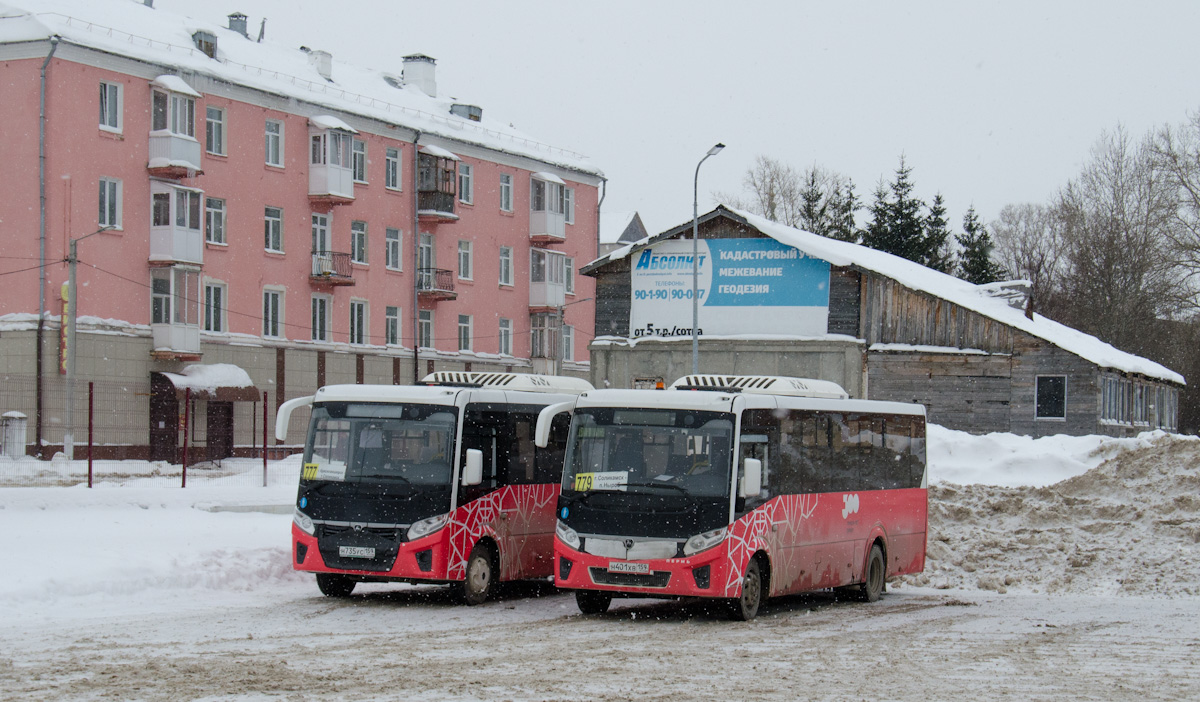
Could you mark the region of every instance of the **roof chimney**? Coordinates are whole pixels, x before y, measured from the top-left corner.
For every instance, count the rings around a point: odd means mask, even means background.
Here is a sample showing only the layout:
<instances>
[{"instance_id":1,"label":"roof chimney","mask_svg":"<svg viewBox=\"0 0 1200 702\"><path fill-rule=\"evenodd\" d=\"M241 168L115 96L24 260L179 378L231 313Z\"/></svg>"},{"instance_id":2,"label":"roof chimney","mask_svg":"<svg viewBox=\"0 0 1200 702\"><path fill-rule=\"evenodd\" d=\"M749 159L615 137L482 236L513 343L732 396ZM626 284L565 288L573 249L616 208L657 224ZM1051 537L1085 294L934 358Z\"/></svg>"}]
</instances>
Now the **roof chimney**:
<instances>
[{"instance_id":1,"label":"roof chimney","mask_svg":"<svg viewBox=\"0 0 1200 702\"><path fill-rule=\"evenodd\" d=\"M404 66L403 75L406 83L416 86L423 92L431 97L437 97L435 74L435 59L422 54L414 54L403 57Z\"/></svg>"},{"instance_id":2,"label":"roof chimney","mask_svg":"<svg viewBox=\"0 0 1200 702\"><path fill-rule=\"evenodd\" d=\"M247 16L239 11L228 15L228 28L233 31L240 33L244 37L248 38L247 25Z\"/></svg>"},{"instance_id":3,"label":"roof chimney","mask_svg":"<svg viewBox=\"0 0 1200 702\"><path fill-rule=\"evenodd\" d=\"M332 56L329 52L318 50L312 50L308 52L310 64L319 72L322 77L328 81L332 82Z\"/></svg>"}]
</instances>

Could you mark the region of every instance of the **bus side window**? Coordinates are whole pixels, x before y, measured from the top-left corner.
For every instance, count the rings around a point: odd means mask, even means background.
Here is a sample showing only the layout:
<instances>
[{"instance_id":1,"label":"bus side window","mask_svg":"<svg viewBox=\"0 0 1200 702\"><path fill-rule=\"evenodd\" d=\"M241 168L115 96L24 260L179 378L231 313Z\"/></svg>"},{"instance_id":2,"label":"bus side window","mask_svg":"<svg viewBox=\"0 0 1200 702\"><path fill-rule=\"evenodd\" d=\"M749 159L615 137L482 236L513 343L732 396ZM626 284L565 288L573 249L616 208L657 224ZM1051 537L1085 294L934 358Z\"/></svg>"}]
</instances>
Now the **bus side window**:
<instances>
[{"instance_id":1,"label":"bus side window","mask_svg":"<svg viewBox=\"0 0 1200 702\"><path fill-rule=\"evenodd\" d=\"M570 424L570 415L565 412L556 416L552 421L549 440L547 448L536 448L536 462L533 482L541 484L561 482L566 445Z\"/></svg>"},{"instance_id":2,"label":"bus side window","mask_svg":"<svg viewBox=\"0 0 1200 702\"><path fill-rule=\"evenodd\" d=\"M483 475L480 485L466 488L465 496L468 500L477 498L499 486L499 463L503 462L499 455L500 442L497 422L503 422L504 412L496 412L485 406L469 406L466 413L462 436L462 444L460 462L465 465L467 449L477 449L483 454Z\"/></svg>"}]
</instances>

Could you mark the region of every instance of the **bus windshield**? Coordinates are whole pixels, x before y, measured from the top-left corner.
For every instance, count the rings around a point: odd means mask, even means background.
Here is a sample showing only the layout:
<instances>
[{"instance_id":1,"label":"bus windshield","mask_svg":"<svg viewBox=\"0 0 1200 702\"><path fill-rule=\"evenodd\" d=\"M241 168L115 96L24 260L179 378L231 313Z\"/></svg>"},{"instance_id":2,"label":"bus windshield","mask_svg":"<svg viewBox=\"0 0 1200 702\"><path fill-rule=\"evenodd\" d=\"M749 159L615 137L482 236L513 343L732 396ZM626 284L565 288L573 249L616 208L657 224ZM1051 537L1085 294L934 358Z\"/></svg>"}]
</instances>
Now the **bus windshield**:
<instances>
[{"instance_id":1,"label":"bus windshield","mask_svg":"<svg viewBox=\"0 0 1200 702\"><path fill-rule=\"evenodd\" d=\"M731 452L733 425L731 414L670 409L584 408L576 411L571 426L563 479L563 491L586 492L599 491L647 494L676 494L711 497L728 495L731 482Z\"/></svg>"},{"instance_id":2,"label":"bus windshield","mask_svg":"<svg viewBox=\"0 0 1200 702\"><path fill-rule=\"evenodd\" d=\"M302 480L345 482L387 482L420 486L449 485L451 481L458 410L454 407L412 404L327 403L314 407L304 457Z\"/></svg>"}]
</instances>

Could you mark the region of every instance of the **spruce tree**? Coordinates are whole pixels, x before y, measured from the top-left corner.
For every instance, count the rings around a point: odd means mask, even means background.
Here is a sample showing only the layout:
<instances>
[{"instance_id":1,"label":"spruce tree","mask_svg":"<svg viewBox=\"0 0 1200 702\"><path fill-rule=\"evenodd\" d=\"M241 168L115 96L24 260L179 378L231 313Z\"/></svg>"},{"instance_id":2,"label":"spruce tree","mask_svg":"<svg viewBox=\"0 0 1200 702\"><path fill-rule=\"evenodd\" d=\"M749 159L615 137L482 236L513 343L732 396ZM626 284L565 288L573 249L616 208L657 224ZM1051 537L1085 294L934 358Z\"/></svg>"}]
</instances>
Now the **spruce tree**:
<instances>
[{"instance_id":1,"label":"spruce tree","mask_svg":"<svg viewBox=\"0 0 1200 702\"><path fill-rule=\"evenodd\" d=\"M829 208L831 222L827 236L836 239L853 243L858 243L861 234L856 225L855 214L862 206L854 190L854 185L852 179L846 179L845 183L836 185L829 199Z\"/></svg>"},{"instance_id":2,"label":"spruce tree","mask_svg":"<svg viewBox=\"0 0 1200 702\"><path fill-rule=\"evenodd\" d=\"M929 212L925 219L925 227L923 260L917 261L930 268L945 273L950 273L954 266L954 258L950 243L950 231L947 225L946 210L942 196L939 192L934 198L929 208Z\"/></svg>"},{"instance_id":3,"label":"spruce tree","mask_svg":"<svg viewBox=\"0 0 1200 702\"><path fill-rule=\"evenodd\" d=\"M986 226L980 222L972 206L966 212L963 219L963 234L956 235L956 239L962 248L958 258L959 277L974 284L984 284L1000 280L1004 274L1003 268L990 260L993 243Z\"/></svg>"},{"instance_id":4,"label":"spruce tree","mask_svg":"<svg viewBox=\"0 0 1200 702\"><path fill-rule=\"evenodd\" d=\"M891 224L891 211L888 199L887 187L881 177L873 193L873 202L867 209L871 218L866 227L862 232L862 244L877 250L893 252L897 247L892 235L893 231Z\"/></svg>"},{"instance_id":5,"label":"spruce tree","mask_svg":"<svg viewBox=\"0 0 1200 702\"><path fill-rule=\"evenodd\" d=\"M828 204L818 174L817 167L808 170L801 196L798 228L820 235L826 236L830 227L828 219Z\"/></svg>"},{"instance_id":6,"label":"spruce tree","mask_svg":"<svg viewBox=\"0 0 1200 702\"><path fill-rule=\"evenodd\" d=\"M902 156L894 179L890 184L886 185L881 181L875 192L875 201L870 208L872 220L864 233L863 244L920 263L926 263L925 233L926 219L921 215L925 204L912 194L914 187L910 179L911 170Z\"/></svg>"}]
</instances>

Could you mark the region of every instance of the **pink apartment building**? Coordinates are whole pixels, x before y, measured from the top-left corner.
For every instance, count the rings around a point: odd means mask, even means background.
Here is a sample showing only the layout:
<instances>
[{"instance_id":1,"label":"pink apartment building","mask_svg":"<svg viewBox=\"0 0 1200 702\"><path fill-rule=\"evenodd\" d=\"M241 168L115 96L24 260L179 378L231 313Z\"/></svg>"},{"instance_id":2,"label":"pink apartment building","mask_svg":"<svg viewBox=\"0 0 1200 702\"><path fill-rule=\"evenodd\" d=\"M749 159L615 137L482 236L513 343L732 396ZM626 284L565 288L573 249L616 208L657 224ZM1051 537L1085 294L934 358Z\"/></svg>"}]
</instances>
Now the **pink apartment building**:
<instances>
[{"instance_id":1,"label":"pink apartment building","mask_svg":"<svg viewBox=\"0 0 1200 702\"><path fill-rule=\"evenodd\" d=\"M0 220L0 382L0 412L18 410L29 416L29 452L58 450L68 422L80 423L87 393L77 388L74 419L63 412L63 294L70 240L78 238L77 387L96 381L127 426L102 438L110 455L176 456L185 387L194 389L195 437L214 459L253 443L248 412L234 409L268 392L268 408L331 383L410 383L436 369L586 374L595 282L574 272L596 256L601 173L580 154L538 143L473 106L438 97L433 58L409 55L392 75L340 63L321 50L286 48L248 36L245 16L231 15L226 26L170 14L132 0L39 0L20 7L0 4Z\"/></svg>"}]
</instances>

